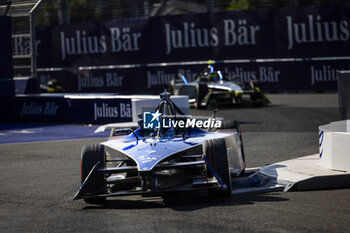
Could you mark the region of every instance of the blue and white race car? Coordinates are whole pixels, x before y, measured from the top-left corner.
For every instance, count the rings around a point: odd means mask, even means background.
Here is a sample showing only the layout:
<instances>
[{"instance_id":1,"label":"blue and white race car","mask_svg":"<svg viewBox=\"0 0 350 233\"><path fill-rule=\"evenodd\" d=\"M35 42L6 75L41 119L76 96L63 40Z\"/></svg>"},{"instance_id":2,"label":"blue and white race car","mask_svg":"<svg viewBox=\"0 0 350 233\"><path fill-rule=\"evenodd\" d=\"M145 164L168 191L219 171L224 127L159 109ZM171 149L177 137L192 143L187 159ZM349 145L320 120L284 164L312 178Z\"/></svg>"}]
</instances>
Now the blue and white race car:
<instances>
[{"instance_id":1,"label":"blue and white race car","mask_svg":"<svg viewBox=\"0 0 350 233\"><path fill-rule=\"evenodd\" d=\"M231 196L231 179L241 175L245 168L245 163L241 133L237 122L216 120L215 114L205 121L187 116L170 100L170 93L165 91L161 96L160 103L154 112L145 112L139 121L137 128L119 129L113 129L109 140L100 144L95 144L84 146L81 153L81 186L74 199L83 199L88 203L98 204L105 201L107 197L127 195L141 195L145 196L160 195L178 191L209 190L209 194L217 196Z\"/></svg>"}]
</instances>

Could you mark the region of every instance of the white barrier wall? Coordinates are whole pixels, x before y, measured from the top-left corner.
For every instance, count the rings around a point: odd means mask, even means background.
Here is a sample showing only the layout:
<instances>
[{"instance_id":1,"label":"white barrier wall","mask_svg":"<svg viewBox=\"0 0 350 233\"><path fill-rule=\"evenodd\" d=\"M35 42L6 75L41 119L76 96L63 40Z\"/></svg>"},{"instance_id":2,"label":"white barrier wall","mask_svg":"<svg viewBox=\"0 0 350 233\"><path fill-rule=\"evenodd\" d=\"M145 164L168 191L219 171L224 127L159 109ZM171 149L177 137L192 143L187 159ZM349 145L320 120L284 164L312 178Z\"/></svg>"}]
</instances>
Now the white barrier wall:
<instances>
[{"instance_id":1,"label":"white barrier wall","mask_svg":"<svg viewBox=\"0 0 350 233\"><path fill-rule=\"evenodd\" d=\"M319 148L320 160L319 165L324 168L343 171L350 172L350 120L346 120L342 121L332 122L330 124L324 125L319 127Z\"/></svg>"}]
</instances>

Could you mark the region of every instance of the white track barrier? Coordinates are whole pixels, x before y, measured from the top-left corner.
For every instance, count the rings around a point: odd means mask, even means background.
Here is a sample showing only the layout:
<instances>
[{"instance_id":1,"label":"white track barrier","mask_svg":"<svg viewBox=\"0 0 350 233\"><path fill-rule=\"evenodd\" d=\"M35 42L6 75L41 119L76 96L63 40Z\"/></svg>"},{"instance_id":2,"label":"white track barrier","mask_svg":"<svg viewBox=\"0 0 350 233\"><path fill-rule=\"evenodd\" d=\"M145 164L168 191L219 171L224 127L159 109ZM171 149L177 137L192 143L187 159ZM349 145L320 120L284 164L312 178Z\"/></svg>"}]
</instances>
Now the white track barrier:
<instances>
[{"instance_id":1,"label":"white track barrier","mask_svg":"<svg viewBox=\"0 0 350 233\"><path fill-rule=\"evenodd\" d=\"M341 188L350 187L350 120L330 122L330 124L319 126L319 154L310 155L276 163L263 167L255 169L257 172L246 178L245 183L255 178L262 180L262 184L254 187L240 187L232 190L232 194L259 191L273 191L282 190L286 191L311 190Z\"/></svg>"},{"instance_id":2,"label":"white track barrier","mask_svg":"<svg viewBox=\"0 0 350 233\"><path fill-rule=\"evenodd\" d=\"M342 121L331 122L330 124L319 126L319 152L320 158L319 165L324 168L342 171L350 172L350 120L346 120Z\"/></svg>"}]
</instances>

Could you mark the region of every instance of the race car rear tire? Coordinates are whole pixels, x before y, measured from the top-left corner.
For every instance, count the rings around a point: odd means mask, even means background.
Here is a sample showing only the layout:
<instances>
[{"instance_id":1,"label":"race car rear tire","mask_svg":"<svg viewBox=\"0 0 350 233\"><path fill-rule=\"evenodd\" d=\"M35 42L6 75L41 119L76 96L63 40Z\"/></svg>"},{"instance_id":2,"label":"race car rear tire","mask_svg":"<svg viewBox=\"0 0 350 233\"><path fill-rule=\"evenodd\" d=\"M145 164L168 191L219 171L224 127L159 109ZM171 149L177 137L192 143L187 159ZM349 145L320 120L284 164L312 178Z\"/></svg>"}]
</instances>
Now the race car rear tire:
<instances>
[{"instance_id":1,"label":"race car rear tire","mask_svg":"<svg viewBox=\"0 0 350 233\"><path fill-rule=\"evenodd\" d=\"M97 162L101 162L97 165L96 169L103 167L105 167L106 162L106 158L105 147L99 144L90 144L92 145L87 145L82 148L81 155L81 183L83 183L89 174L91 170ZM106 192L106 180L104 172L98 172L95 170L91 175L89 179L84 186L84 194L95 196L93 195L104 193ZM107 200L105 197L91 197L87 198L83 198L85 202L91 204L98 204L102 203Z\"/></svg>"},{"instance_id":2,"label":"race car rear tire","mask_svg":"<svg viewBox=\"0 0 350 233\"><path fill-rule=\"evenodd\" d=\"M212 139L205 141L203 147L206 158L214 170L221 179L227 186L227 191L220 187L220 188L209 189L209 195L215 197L229 197L231 194L231 174L230 174L228 158L226 146L225 139L221 138L219 139ZM208 176L213 176L212 172L208 168Z\"/></svg>"}]
</instances>

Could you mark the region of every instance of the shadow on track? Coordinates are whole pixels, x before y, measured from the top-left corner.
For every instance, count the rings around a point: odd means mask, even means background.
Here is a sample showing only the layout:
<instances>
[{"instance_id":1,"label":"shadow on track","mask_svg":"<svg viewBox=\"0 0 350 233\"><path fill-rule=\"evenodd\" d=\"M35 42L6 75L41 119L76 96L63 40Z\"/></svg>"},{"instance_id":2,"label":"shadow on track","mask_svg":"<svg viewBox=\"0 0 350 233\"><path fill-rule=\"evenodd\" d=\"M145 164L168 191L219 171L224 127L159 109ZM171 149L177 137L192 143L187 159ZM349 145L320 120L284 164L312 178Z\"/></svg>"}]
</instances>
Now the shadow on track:
<instances>
[{"instance_id":1,"label":"shadow on track","mask_svg":"<svg viewBox=\"0 0 350 233\"><path fill-rule=\"evenodd\" d=\"M259 193L241 194L233 195L228 198L216 198L208 197L207 192L195 192L191 193L183 193L181 194L161 197L143 198L139 200L128 200L124 199L116 200L109 200L102 205L86 206L82 210L111 209L145 209L164 208L168 208L172 209L176 211L194 211L200 209L216 206L224 206L247 205L253 205L258 202L276 202L289 201L289 199L284 198L280 197L281 193Z\"/></svg>"}]
</instances>

